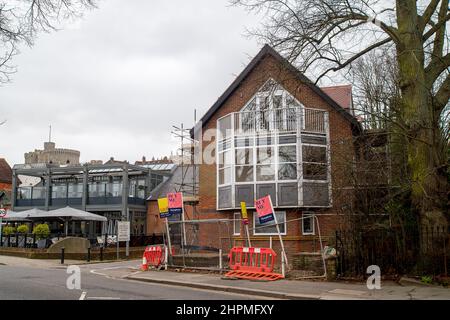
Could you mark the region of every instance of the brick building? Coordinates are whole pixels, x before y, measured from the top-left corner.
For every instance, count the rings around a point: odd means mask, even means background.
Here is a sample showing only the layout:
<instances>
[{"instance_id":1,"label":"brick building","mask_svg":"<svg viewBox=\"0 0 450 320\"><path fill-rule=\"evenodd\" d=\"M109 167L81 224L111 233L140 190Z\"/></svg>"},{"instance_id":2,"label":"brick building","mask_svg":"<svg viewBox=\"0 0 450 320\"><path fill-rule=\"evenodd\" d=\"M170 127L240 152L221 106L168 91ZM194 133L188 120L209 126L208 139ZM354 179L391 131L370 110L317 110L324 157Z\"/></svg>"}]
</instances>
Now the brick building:
<instances>
[{"instance_id":1,"label":"brick building","mask_svg":"<svg viewBox=\"0 0 450 320\"><path fill-rule=\"evenodd\" d=\"M239 219L240 201L246 202L249 213L252 246L268 246L271 240L274 249L279 252L280 248L275 227L260 225L254 210L254 200L270 193L278 219L288 255L302 251L318 251L319 227L323 240L328 241L344 221L342 213L343 209L352 206L353 201L346 171L354 156L353 137L360 133L360 125L353 115L351 91L351 86L328 87L323 90L314 84L272 48L266 45L204 115L198 125L190 133L200 141L201 152L214 149L211 153L214 161L203 162L199 166L199 203L197 207L200 219L215 219L220 218ZM245 234L240 222L236 220L229 236L218 237L213 226L203 225L199 230L200 244L213 242L218 248L233 245L245 245ZM206 132L215 132L212 139L204 138Z\"/></svg>"}]
</instances>

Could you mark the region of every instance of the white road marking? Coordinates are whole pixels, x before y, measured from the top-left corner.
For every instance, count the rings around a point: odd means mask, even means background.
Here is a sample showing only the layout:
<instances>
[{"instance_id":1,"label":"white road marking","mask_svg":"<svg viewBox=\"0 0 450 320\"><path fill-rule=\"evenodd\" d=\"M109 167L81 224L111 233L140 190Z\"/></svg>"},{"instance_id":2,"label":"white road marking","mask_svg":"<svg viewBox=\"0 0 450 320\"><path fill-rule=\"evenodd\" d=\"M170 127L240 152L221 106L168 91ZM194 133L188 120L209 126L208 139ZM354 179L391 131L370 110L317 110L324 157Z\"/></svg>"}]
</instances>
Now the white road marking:
<instances>
[{"instance_id":1,"label":"white road marking","mask_svg":"<svg viewBox=\"0 0 450 320\"><path fill-rule=\"evenodd\" d=\"M87 292L82 292L81 296L80 296L79 300L85 300L85 299Z\"/></svg>"}]
</instances>

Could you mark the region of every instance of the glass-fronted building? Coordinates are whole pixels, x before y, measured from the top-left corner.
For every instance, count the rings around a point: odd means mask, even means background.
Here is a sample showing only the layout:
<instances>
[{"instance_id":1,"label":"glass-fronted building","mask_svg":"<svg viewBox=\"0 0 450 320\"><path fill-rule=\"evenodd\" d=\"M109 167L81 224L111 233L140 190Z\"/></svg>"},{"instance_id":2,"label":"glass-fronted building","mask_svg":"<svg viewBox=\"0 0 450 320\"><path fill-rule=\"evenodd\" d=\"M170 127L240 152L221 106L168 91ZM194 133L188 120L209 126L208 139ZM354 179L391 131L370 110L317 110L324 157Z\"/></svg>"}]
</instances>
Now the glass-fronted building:
<instances>
[{"instance_id":1,"label":"glass-fronted building","mask_svg":"<svg viewBox=\"0 0 450 320\"><path fill-rule=\"evenodd\" d=\"M103 224L95 222L73 222L69 227L71 234L84 234L91 237L103 234L115 234L117 221L128 219L131 223L131 235L146 235L146 198L155 187L163 181L164 175L142 166L125 163L116 164L93 164L60 166L49 164L21 164L13 166L12 193L12 211L22 211L34 208L44 210L51 210L67 206L102 215L108 218L108 223ZM36 177L40 179L39 183L33 186L18 185L18 175Z\"/></svg>"}]
</instances>

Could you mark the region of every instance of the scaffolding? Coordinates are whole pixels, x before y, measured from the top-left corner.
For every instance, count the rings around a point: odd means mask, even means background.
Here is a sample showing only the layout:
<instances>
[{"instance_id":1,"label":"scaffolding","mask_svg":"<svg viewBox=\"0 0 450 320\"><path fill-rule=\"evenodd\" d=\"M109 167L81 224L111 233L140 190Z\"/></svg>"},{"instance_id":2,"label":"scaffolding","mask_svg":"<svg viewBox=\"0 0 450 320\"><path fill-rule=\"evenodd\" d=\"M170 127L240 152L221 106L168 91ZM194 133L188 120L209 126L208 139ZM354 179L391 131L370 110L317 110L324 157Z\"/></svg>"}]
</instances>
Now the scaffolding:
<instances>
[{"instance_id":1,"label":"scaffolding","mask_svg":"<svg viewBox=\"0 0 450 320\"><path fill-rule=\"evenodd\" d=\"M183 196L183 207L189 206L193 210L186 210L184 209L180 219L183 221L197 220L199 217L197 209L198 201L198 167L194 160L195 149L197 145L198 141L194 140L190 135L190 130L185 128L183 123L179 126L173 125L172 135L176 138L180 139L180 146L177 150L177 154L179 152L180 156L177 160L181 171L181 181L174 183L176 192L182 192ZM182 223L180 230L182 254L189 254L192 248L199 245L199 241L198 237L199 227L197 223Z\"/></svg>"}]
</instances>

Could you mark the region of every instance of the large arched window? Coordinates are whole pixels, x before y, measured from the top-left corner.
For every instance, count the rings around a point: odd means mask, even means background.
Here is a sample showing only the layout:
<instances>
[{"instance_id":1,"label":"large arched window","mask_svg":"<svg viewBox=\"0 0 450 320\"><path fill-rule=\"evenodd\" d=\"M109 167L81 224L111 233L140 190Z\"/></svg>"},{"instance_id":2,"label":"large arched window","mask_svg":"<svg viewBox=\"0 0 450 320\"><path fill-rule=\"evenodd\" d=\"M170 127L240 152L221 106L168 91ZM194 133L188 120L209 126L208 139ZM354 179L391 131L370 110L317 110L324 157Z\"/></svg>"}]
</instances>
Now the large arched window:
<instances>
[{"instance_id":1,"label":"large arched window","mask_svg":"<svg viewBox=\"0 0 450 320\"><path fill-rule=\"evenodd\" d=\"M276 131L295 131L297 123L297 113L301 111L302 105L279 84L270 78L241 110L239 120L236 124L237 130L244 133L249 132Z\"/></svg>"}]
</instances>

